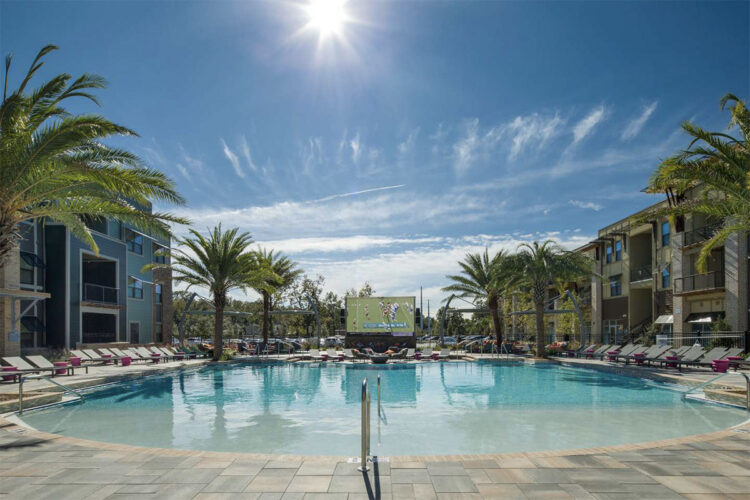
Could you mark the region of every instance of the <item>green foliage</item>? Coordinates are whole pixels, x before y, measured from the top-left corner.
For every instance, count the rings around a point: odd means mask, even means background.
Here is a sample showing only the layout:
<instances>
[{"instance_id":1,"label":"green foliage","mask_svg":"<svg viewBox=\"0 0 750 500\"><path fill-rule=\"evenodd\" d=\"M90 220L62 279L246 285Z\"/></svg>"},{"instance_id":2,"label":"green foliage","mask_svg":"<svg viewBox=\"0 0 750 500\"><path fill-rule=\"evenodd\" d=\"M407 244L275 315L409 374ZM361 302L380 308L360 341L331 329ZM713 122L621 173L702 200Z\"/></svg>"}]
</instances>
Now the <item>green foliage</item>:
<instances>
[{"instance_id":1,"label":"green foliage","mask_svg":"<svg viewBox=\"0 0 750 500\"><path fill-rule=\"evenodd\" d=\"M127 223L147 232L165 237L171 235L167 222L186 223L185 219L166 213L150 213L150 205L156 200L180 205L184 200L176 191L173 181L161 172L147 167L136 155L126 150L106 145L102 141L111 137L138 136L135 132L95 114L71 114L63 105L71 98L82 98L98 104L98 100L91 91L106 88L106 80L96 75L84 74L74 80L70 74L58 74L29 93L26 86L44 64L43 58L58 47L49 44L39 52L18 88L11 91L7 88L12 56L6 57L3 99L0 108L0 266L18 241L18 223L43 217L62 224L97 253L98 248L84 221L87 217L105 217Z\"/></svg>"},{"instance_id":2,"label":"green foliage","mask_svg":"<svg viewBox=\"0 0 750 500\"><path fill-rule=\"evenodd\" d=\"M699 269L704 270L712 250L721 246L729 236L738 232L742 234L750 230L750 151L747 144L750 139L750 115L745 102L734 95L728 94L719 101L721 109L730 108L729 130L733 133L708 131L688 121L681 126L691 140L687 148L661 162L649 181L648 192L676 195L677 203L672 203L668 208L650 213L649 217L668 215L672 218L689 214L703 214L707 219L721 221L721 226L713 236L703 244L697 264ZM705 187L696 199L680 199L687 191L698 186Z\"/></svg>"}]
</instances>

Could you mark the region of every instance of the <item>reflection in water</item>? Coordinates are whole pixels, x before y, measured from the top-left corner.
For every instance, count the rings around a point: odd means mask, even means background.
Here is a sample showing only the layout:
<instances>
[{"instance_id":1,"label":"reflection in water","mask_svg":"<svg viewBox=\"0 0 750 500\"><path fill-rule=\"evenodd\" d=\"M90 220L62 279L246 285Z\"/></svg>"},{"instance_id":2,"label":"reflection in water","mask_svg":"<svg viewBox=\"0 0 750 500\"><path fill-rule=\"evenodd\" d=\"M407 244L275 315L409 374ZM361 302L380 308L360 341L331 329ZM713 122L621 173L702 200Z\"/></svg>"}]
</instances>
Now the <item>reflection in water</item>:
<instances>
[{"instance_id":1,"label":"reflection in water","mask_svg":"<svg viewBox=\"0 0 750 500\"><path fill-rule=\"evenodd\" d=\"M85 403L26 413L23 418L34 427L73 436L138 445L226 451L270 453L357 455L359 443L361 382L366 377L376 402L377 375L381 375L383 408L387 419L377 419L377 403L373 405L373 453L384 456L418 454L486 453L602 446L707 432L742 422L744 411L681 400L680 393L651 382L574 368L486 363L431 362L386 366L331 363L308 364L233 364L207 367L120 384L88 395Z\"/></svg>"}]
</instances>

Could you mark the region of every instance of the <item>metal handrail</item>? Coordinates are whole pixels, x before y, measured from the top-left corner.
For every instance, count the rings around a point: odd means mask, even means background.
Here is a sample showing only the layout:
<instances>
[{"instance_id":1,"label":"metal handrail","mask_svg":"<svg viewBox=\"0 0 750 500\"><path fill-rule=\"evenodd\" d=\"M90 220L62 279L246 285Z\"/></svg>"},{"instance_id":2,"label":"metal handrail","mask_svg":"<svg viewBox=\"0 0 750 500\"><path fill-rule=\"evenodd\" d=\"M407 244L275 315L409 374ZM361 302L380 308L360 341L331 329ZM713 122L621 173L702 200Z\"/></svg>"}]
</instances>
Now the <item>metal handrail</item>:
<instances>
[{"instance_id":1,"label":"metal handrail","mask_svg":"<svg viewBox=\"0 0 750 500\"><path fill-rule=\"evenodd\" d=\"M362 383L361 406L361 451L360 455L361 459L361 464L358 470L362 472L367 472L369 469L367 462L370 451L370 395L368 389L367 379L365 378Z\"/></svg>"},{"instance_id":2,"label":"metal handrail","mask_svg":"<svg viewBox=\"0 0 750 500\"><path fill-rule=\"evenodd\" d=\"M75 395L82 401L84 401L84 395L77 391L54 380L50 377L45 375L41 375L33 377L35 379L43 379L63 389L64 394L71 393ZM19 391L18 400L19 408L18 412L21 416L23 412L23 385L25 377L20 375L19 380Z\"/></svg>"},{"instance_id":3,"label":"metal handrail","mask_svg":"<svg viewBox=\"0 0 750 500\"><path fill-rule=\"evenodd\" d=\"M720 379L726 376L731 375L740 375L744 377L746 382L746 401L745 406L747 411L750 411L750 377L746 374L742 372L725 372L702 383L688 390L683 392L683 399L687 397L687 395L695 391L702 389Z\"/></svg>"}]
</instances>

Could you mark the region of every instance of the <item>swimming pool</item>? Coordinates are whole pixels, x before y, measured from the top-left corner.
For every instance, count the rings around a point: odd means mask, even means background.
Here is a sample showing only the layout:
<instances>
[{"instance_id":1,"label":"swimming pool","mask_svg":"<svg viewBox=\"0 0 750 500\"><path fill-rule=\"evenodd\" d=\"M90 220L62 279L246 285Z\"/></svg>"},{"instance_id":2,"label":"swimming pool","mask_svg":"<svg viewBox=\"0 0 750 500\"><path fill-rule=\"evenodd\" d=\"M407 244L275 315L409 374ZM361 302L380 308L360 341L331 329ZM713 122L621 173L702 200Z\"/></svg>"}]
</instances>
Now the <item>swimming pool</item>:
<instances>
[{"instance_id":1,"label":"swimming pool","mask_svg":"<svg viewBox=\"0 0 750 500\"><path fill-rule=\"evenodd\" d=\"M544 365L455 362L431 362L382 366L332 363L310 364L230 364L183 371L110 386L87 395L85 403L58 406L23 414L23 421L38 429L68 436L133 445L234 452L357 456L359 448L361 382L366 377L374 393L377 375L381 375L384 418L378 418L375 400L372 405L372 453L379 456L441 454L474 454L550 450L626 444L710 432L741 423L747 418L743 410L682 399L680 392L662 384L640 379L551 364Z\"/></svg>"}]
</instances>

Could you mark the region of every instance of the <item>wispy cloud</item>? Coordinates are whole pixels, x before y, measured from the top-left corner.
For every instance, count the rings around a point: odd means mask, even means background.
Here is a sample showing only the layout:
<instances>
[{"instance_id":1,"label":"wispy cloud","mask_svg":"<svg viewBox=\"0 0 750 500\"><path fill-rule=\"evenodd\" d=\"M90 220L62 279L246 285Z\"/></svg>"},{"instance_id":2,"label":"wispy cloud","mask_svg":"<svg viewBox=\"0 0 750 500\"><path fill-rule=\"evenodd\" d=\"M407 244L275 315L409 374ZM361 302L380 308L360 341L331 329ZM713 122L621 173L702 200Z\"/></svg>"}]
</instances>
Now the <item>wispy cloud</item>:
<instances>
[{"instance_id":1,"label":"wispy cloud","mask_svg":"<svg viewBox=\"0 0 750 500\"><path fill-rule=\"evenodd\" d=\"M332 195L322 198L313 201L315 202L322 202L340 198L350 197L362 194L380 191L390 190L402 188L406 186L405 184L398 184L400 185L387 186L379 187L356 191L351 192Z\"/></svg>"},{"instance_id":2,"label":"wispy cloud","mask_svg":"<svg viewBox=\"0 0 750 500\"><path fill-rule=\"evenodd\" d=\"M630 121L624 130L621 136L622 140L629 140L637 136L656 109L659 101L654 101L653 103L643 106L641 114L637 117Z\"/></svg>"},{"instance_id":3,"label":"wispy cloud","mask_svg":"<svg viewBox=\"0 0 750 500\"><path fill-rule=\"evenodd\" d=\"M583 209L589 209L594 211L598 211L604 208L600 204L590 201L586 202L579 200L570 200L569 203L571 205Z\"/></svg>"},{"instance_id":4,"label":"wispy cloud","mask_svg":"<svg viewBox=\"0 0 750 500\"><path fill-rule=\"evenodd\" d=\"M398 144L397 149L400 156L404 156L409 154L413 150L420 128L416 127L410 131L406 139Z\"/></svg>"},{"instance_id":5,"label":"wispy cloud","mask_svg":"<svg viewBox=\"0 0 750 500\"><path fill-rule=\"evenodd\" d=\"M220 138L220 140L225 157L228 159L234 169L238 177L244 178L245 174L240 165L239 159L236 153L231 150L223 138Z\"/></svg>"},{"instance_id":6,"label":"wispy cloud","mask_svg":"<svg viewBox=\"0 0 750 500\"><path fill-rule=\"evenodd\" d=\"M479 119L475 118L464 121L462 128L462 135L453 145L453 150L454 168L457 174L462 174L481 158L486 157L488 151L500 138L500 129L497 127L492 127L485 131L480 130Z\"/></svg>"},{"instance_id":7,"label":"wispy cloud","mask_svg":"<svg viewBox=\"0 0 750 500\"><path fill-rule=\"evenodd\" d=\"M304 173L308 175L311 175L315 167L322 164L324 156L322 138L318 137L310 137L305 144L300 147L300 151L299 153Z\"/></svg>"},{"instance_id":8,"label":"wispy cloud","mask_svg":"<svg viewBox=\"0 0 750 500\"><path fill-rule=\"evenodd\" d=\"M602 104L592 110L590 113L576 124L573 130L574 138L574 143L578 143L590 134L599 123L605 119L607 110Z\"/></svg>"},{"instance_id":9,"label":"wispy cloud","mask_svg":"<svg viewBox=\"0 0 750 500\"><path fill-rule=\"evenodd\" d=\"M545 145L547 141L557 134L565 122L556 112L554 116L542 116L534 112L533 114L525 116L518 116L513 120L507 124L505 128L512 139L512 144L509 155L509 159L513 160L526 148L530 146L535 145L539 148Z\"/></svg>"},{"instance_id":10,"label":"wispy cloud","mask_svg":"<svg viewBox=\"0 0 750 500\"><path fill-rule=\"evenodd\" d=\"M352 150L351 157L353 164L357 164L359 161L361 153L361 148L360 135L358 131L357 133L349 142L351 150Z\"/></svg>"},{"instance_id":11,"label":"wispy cloud","mask_svg":"<svg viewBox=\"0 0 750 500\"><path fill-rule=\"evenodd\" d=\"M252 158L250 149L245 136L242 134L241 139L240 150L242 154L244 159L251 171L256 172L258 169Z\"/></svg>"}]
</instances>

